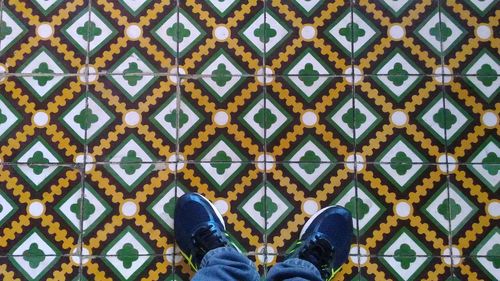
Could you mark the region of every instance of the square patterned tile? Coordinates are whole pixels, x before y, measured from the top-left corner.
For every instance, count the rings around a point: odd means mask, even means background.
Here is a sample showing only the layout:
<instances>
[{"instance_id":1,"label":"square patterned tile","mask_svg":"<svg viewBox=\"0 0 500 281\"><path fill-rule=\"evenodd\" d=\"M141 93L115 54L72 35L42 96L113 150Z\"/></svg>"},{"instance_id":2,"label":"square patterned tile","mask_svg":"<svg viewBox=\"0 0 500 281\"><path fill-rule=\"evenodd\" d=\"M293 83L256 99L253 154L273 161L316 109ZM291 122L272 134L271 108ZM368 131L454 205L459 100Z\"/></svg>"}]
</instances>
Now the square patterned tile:
<instances>
[{"instance_id":1,"label":"square patterned tile","mask_svg":"<svg viewBox=\"0 0 500 281\"><path fill-rule=\"evenodd\" d=\"M392 256L384 256L361 259L364 263L360 275L363 277L359 280L413 280L422 280L426 279L433 280L452 280L452 272L446 263L445 258L436 257L421 255L423 250L416 245L411 245L411 239L409 244L404 243L393 246L391 250L398 253ZM372 271L371 268L377 268L377 271Z\"/></svg>"},{"instance_id":2,"label":"square patterned tile","mask_svg":"<svg viewBox=\"0 0 500 281\"><path fill-rule=\"evenodd\" d=\"M220 161L233 162L247 162L257 160L264 151L264 130L266 114L264 110L264 90L255 77L230 76L236 82L234 90L230 89L225 93L220 90L212 91L210 86L217 78L212 76L195 79L184 79L180 86L180 102L178 136L179 150L185 160L200 162Z\"/></svg>"},{"instance_id":3,"label":"square patterned tile","mask_svg":"<svg viewBox=\"0 0 500 281\"><path fill-rule=\"evenodd\" d=\"M47 252L51 250L50 245L44 243L36 237L37 233L34 231L34 236L25 240L26 244L21 245L16 249L25 253L18 256L4 257L0 257L0 264L2 264L2 273L4 280L79 280L79 261L71 257L58 255L39 255L37 252L42 248Z\"/></svg>"},{"instance_id":4,"label":"square patterned tile","mask_svg":"<svg viewBox=\"0 0 500 281\"><path fill-rule=\"evenodd\" d=\"M0 235L0 256L10 255L19 256L28 255L43 256L47 255L52 256L68 255L78 247L82 231L79 221L81 220L80 212L81 192L81 176L80 171L67 166L47 165L5 165L0 169L0 180L2 187L0 194L0 227L2 235ZM38 268L39 274L50 262L39 265L43 261L36 262L35 258L32 269ZM64 204L67 198L74 194L77 199L71 204ZM27 267L21 264L20 268Z\"/></svg>"},{"instance_id":5,"label":"square patterned tile","mask_svg":"<svg viewBox=\"0 0 500 281\"><path fill-rule=\"evenodd\" d=\"M217 85L223 88L223 80L231 78L227 76L254 75L263 67L264 43L267 39L265 34L264 21L264 2L257 0L229 1L218 1L214 0L200 1L188 0L179 2L178 42L179 70L186 74L209 75L218 77Z\"/></svg>"},{"instance_id":6,"label":"square patterned tile","mask_svg":"<svg viewBox=\"0 0 500 281\"><path fill-rule=\"evenodd\" d=\"M86 167L85 198L83 213L87 218L84 223L83 247L94 255L116 255L117 251L125 247L125 252L132 252L136 255L146 255L163 254L173 247L173 213L176 195L186 189L175 182L175 164L151 164L140 163L90 164Z\"/></svg>"},{"instance_id":7,"label":"square patterned tile","mask_svg":"<svg viewBox=\"0 0 500 281\"><path fill-rule=\"evenodd\" d=\"M66 28L76 15L88 13L88 1L79 0L71 1L37 1L4 1L2 8L2 29L0 39L0 64L4 72L40 75L40 80L43 80L43 75L49 76L65 73L76 73L85 65L86 49L86 44L74 44L74 40L67 35ZM42 84L52 85L56 82L50 81ZM79 30L85 35L84 30Z\"/></svg>"}]
</instances>

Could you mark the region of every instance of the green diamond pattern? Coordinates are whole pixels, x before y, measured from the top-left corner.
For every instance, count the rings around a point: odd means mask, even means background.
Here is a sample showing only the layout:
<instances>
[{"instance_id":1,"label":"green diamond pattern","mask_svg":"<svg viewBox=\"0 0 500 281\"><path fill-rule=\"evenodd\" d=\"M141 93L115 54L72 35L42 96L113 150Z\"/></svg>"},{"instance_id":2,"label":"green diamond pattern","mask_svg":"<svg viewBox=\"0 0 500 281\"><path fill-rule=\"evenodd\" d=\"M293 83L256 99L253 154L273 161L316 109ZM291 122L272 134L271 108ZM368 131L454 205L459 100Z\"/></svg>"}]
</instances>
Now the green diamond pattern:
<instances>
[{"instance_id":1,"label":"green diamond pattern","mask_svg":"<svg viewBox=\"0 0 500 281\"><path fill-rule=\"evenodd\" d=\"M319 182L333 169L335 160L334 156L321 144L312 136L306 136L296 147L285 159L286 163L283 165L291 174L308 189L311 190L315 188L317 183Z\"/></svg>"},{"instance_id":2,"label":"green diamond pattern","mask_svg":"<svg viewBox=\"0 0 500 281\"><path fill-rule=\"evenodd\" d=\"M78 233L82 232L84 236L89 233L100 224L105 217L111 212L111 208L91 186L87 183L84 183L85 189L84 191L81 185L77 186L62 199L56 206L56 210L66 221L73 229L74 231ZM83 220L83 226L79 225L81 220Z\"/></svg>"},{"instance_id":3,"label":"green diamond pattern","mask_svg":"<svg viewBox=\"0 0 500 281\"><path fill-rule=\"evenodd\" d=\"M84 10L74 18L74 19L64 26L62 32L67 38L82 54L86 55L88 50L89 55L93 55L101 49L102 47L116 36L118 32L104 16L95 9L93 7L89 15L88 10Z\"/></svg>"},{"instance_id":4,"label":"green diamond pattern","mask_svg":"<svg viewBox=\"0 0 500 281\"><path fill-rule=\"evenodd\" d=\"M262 184L246 197L238 207L238 209L245 217L249 221L258 229L263 232L266 232L265 227L265 222L267 219L267 233L271 233L287 216L293 209L293 205L272 185L268 182L265 187Z\"/></svg>"},{"instance_id":5,"label":"green diamond pattern","mask_svg":"<svg viewBox=\"0 0 500 281\"><path fill-rule=\"evenodd\" d=\"M467 83L473 88L478 95L488 102L492 102L497 96L500 91L500 64L496 56L486 49L483 49L464 70L465 75L464 78Z\"/></svg>"},{"instance_id":6,"label":"green diamond pattern","mask_svg":"<svg viewBox=\"0 0 500 281\"><path fill-rule=\"evenodd\" d=\"M134 135L130 135L117 146L110 154L108 161L115 164L109 164L104 167L115 177L115 179L123 185L127 191L133 190L143 179L149 175L154 168L152 162L155 158L151 152L149 151L138 137Z\"/></svg>"},{"instance_id":7,"label":"green diamond pattern","mask_svg":"<svg viewBox=\"0 0 500 281\"><path fill-rule=\"evenodd\" d=\"M471 218L479 209L454 185L450 184L449 189L447 185L445 185L438 190L424 207L424 214L447 235L451 232L453 235L459 231Z\"/></svg>"},{"instance_id":8,"label":"green diamond pattern","mask_svg":"<svg viewBox=\"0 0 500 281\"><path fill-rule=\"evenodd\" d=\"M221 136L216 139L213 142L210 146L203 151L197 159L200 163L196 166L208 179L215 188L222 191L245 167L245 166L242 162L245 158L236 146L231 143L225 136Z\"/></svg>"},{"instance_id":9,"label":"green diamond pattern","mask_svg":"<svg viewBox=\"0 0 500 281\"><path fill-rule=\"evenodd\" d=\"M36 228L34 228L22 238L20 242L16 244L9 254L13 256L8 257L12 263L23 275L28 280L41 280L43 275L55 265L60 258L60 252L46 237L41 231Z\"/></svg>"},{"instance_id":10,"label":"green diamond pattern","mask_svg":"<svg viewBox=\"0 0 500 281\"><path fill-rule=\"evenodd\" d=\"M482 182L487 187L493 192L497 192L500 186L499 170L500 166L499 164L500 162L500 143L492 135L485 140L482 144L471 156L469 160L470 164L466 167L471 170Z\"/></svg>"},{"instance_id":11,"label":"green diamond pattern","mask_svg":"<svg viewBox=\"0 0 500 281\"><path fill-rule=\"evenodd\" d=\"M146 242L135 230L128 226L107 246L103 253L105 255L104 262L118 276L119 276L125 280L132 280L143 271L146 266L150 263L153 258L150 254L154 254L152 248Z\"/></svg>"},{"instance_id":12,"label":"green diamond pattern","mask_svg":"<svg viewBox=\"0 0 500 281\"><path fill-rule=\"evenodd\" d=\"M400 280L415 280L415 277L419 274L420 270L428 264L432 258L429 251L410 230L404 227L394 236L382 249L382 255L385 255L380 259L383 265Z\"/></svg>"}]
</instances>

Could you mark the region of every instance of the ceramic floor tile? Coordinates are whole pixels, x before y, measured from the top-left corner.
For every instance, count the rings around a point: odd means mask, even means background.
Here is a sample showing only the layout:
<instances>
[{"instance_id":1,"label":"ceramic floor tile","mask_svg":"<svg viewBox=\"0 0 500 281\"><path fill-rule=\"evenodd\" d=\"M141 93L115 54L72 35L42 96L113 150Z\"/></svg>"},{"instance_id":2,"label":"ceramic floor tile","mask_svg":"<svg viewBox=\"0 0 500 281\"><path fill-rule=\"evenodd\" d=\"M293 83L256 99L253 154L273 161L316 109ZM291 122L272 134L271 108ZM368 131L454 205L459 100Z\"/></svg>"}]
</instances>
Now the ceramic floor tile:
<instances>
[{"instance_id":1,"label":"ceramic floor tile","mask_svg":"<svg viewBox=\"0 0 500 281\"><path fill-rule=\"evenodd\" d=\"M355 93L354 113L356 140L356 150L363 161L379 163L402 162L425 163L445 163L443 156L446 151L445 122L440 115L444 109L444 96L438 76L362 76L356 86Z\"/></svg>"},{"instance_id":2,"label":"ceramic floor tile","mask_svg":"<svg viewBox=\"0 0 500 281\"><path fill-rule=\"evenodd\" d=\"M495 280L500 272L498 268L498 259L499 257L498 254L494 256L470 257L464 258L459 260L458 268L455 270L457 278L456 280L465 280L478 278L476 279L481 280Z\"/></svg>"},{"instance_id":3,"label":"ceramic floor tile","mask_svg":"<svg viewBox=\"0 0 500 281\"><path fill-rule=\"evenodd\" d=\"M63 73L76 73L85 65L86 49L74 44L74 40L66 33L66 27L76 15L88 13L88 1L83 0L69 1L37 1L4 1L2 8L2 26L0 38L0 64L4 72L15 73L24 73L38 75L55 75ZM54 81L46 83L51 86ZM76 34L77 30L71 30Z\"/></svg>"},{"instance_id":4,"label":"ceramic floor tile","mask_svg":"<svg viewBox=\"0 0 500 281\"><path fill-rule=\"evenodd\" d=\"M97 80L89 84L89 97L87 107L87 143L90 156L96 161L103 161L120 162L122 158L128 156L136 162L146 162L167 161L176 150L177 131L175 127L176 107L176 87L167 76L147 75L128 76L115 74L99 76Z\"/></svg>"},{"instance_id":5,"label":"ceramic floor tile","mask_svg":"<svg viewBox=\"0 0 500 281\"><path fill-rule=\"evenodd\" d=\"M438 41L429 34L431 29L438 32L434 25L439 24L438 1L413 0L398 2L390 0L373 1L363 0L353 5L353 21L352 34L354 63L361 73L380 75L417 74L432 74L441 65L440 52L440 41Z\"/></svg>"},{"instance_id":6,"label":"ceramic floor tile","mask_svg":"<svg viewBox=\"0 0 500 281\"><path fill-rule=\"evenodd\" d=\"M83 246L94 255L115 255L118 250L124 247L131 242L133 247L126 251L136 252L140 255L162 254L173 247L173 209L175 205L175 194L185 189L177 184L175 180L175 165L162 164L126 163L114 164L88 164L85 188L85 200L83 214L89 217L84 222L85 230L83 240ZM96 210L95 217L90 214L92 210Z\"/></svg>"},{"instance_id":7,"label":"ceramic floor tile","mask_svg":"<svg viewBox=\"0 0 500 281\"><path fill-rule=\"evenodd\" d=\"M392 255L390 245L404 243L401 241L410 241L413 246L421 248L423 255L440 255L443 249L449 245L448 228L448 220L445 212L448 211L447 199L446 165L406 163L388 163L386 164L369 164L358 167L358 195L357 210L360 221L360 244L372 255ZM374 217L364 223L362 217L363 213ZM380 243L375 243L375 239L382 239ZM438 200L434 198L437 194L441 195ZM440 211L445 215L437 217ZM373 212L368 212L373 205ZM376 209L380 214L375 214Z\"/></svg>"},{"instance_id":8,"label":"ceramic floor tile","mask_svg":"<svg viewBox=\"0 0 500 281\"><path fill-rule=\"evenodd\" d=\"M446 98L447 101L444 106L446 114L445 121L445 127L447 143L447 149L451 156L449 162L457 163L481 163L490 164L499 163L498 158L500 155L499 138L497 133L498 127L498 120L500 112L498 108L497 97L500 85L496 80L500 81L500 77L496 76L470 76L450 77L449 83L445 86ZM485 62L485 65L489 65L493 62Z\"/></svg>"},{"instance_id":9,"label":"ceramic floor tile","mask_svg":"<svg viewBox=\"0 0 500 281\"><path fill-rule=\"evenodd\" d=\"M78 114L70 116L67 114L71 106L80 103L80 110L85 107L85 86L74 76L52 76L45 80L36 79L41 77L19 77L9 76L0 83L0 89L2 93L0 97L0 127L2 131L0 138L0 144L2 148L1 157L5 162L28 163L74 163L80 155L84 153L84 124L78 122L83 120L76 117ZM56 84L44 84L53 79ZM39 86L40 81L44 86Z\"/></svg>"},{"instance_id":10,"label":"ceramic floor tile","mask_svg":"<svg viewBox=\"0 0 500 281\"><path fill-rule=\"evenodd\" d=\"M107 1L93 0L90 20L91 24L87 38L89 45L89 56L92 69L100 72L104 71L116 73L132 73L130 74L165 72L175 69L175 58L177 54L177 20L178 14L176 6L177 1L164 1L156 3L149 1L135 1L125 0L114 3ZM76 27L87 23L82 20L75 23Z\"/></svg>"},{"instance_id":11,"label":"ceramic floor tile","mask_svg":"<svg viewBox=\"0 0 500 281\"><path fill-rule=\"evenodd\" d=\"M279 0L277 1L268 1L266 8L266 34L259 39L264 39L266 64L274 74L279 75L305 76L326 75L339 75L344 73L351 63L351 56L352 42L348 33L351 27L351 1L335 1L335 3L326 1L285 1ZM306 82L306 86L311 86Z\"/></svg>"},{"instance_id":12,"label":"ceramic floor tile","mask_svg":"<svg viewBox=\"0 0 500 281\"><path fill-rule=\"evenodd\" d=\"M264 217L259 215L264 211L265 200L262 200L262 196L263 178L260 164L244 162L231 162L219 160L215 161L199 163L178 164L177 180L179 185L185 187L185 192L198 192L210 199L221 212L225 218L226 226L230 236L235 242L236 245L243 253L256 252L263 244L265 224Z\"/></svg>"},{"instance_id":13,"label":"ceramic floor tile","mask_svg":"<svg viewBox=\"0 0 500 281\"><path fill-rule=\"evenodd\" d=\"M273 76L266 88L266 100L265 106L268 113L265 124L266 132L266 150L277 162L296 162L300 161L313 162L338 162L346 161L354 152L354 136L352 124L352 106L353 88L347 82L346 77L338 76L277 76ZM308 88L303 84L313 82ZM304 156L309 151L315 152Z\"/></svg>"},{"instance_id":14,"label":"ceramic floor tile","mask_svg":"<svg viewBox=\"0 0 500 281\"><path fill-rule=\"evenodd\" d=\"M257 79L239 76L231 76L229 83L234 84L233 89L227 89L229 85L223 89L213 89L219 79L213 76L196 79L185 79L181 84L178 136L179 136L179 150L183 159L196 162L225 161L234 162L263 161L260 156L264 151L264 128L267 115L264 109L264 90Z\"/></svg>"},{"instance_id":15,"label":"ceramic floor tile","mask_svg":"<svg viewBox=\"0 0 500 281\"><path fill-rule=\"evenodd\" d=\"M440 128L435 123L441 120L431 113L438 112L443 106L443 97L441 87L437 80L441 77L435 76L424 76L416 75L399 76L389 75L387 76L362 76L355 89L354 113L356 140L356 150L362 159L368 162L404 162L404 158L413 163L432 163L441 162L440 156L446 152L446 142L443 134L435 136L427 132L435 132L435 127Z\"/></svg>"},{"instance_id":16,"label":"ceramic floor tile","mask_svg":"<svg viewBox=\"0 0 500 281\"><path fill-rule=\"evenodd\" d=\"M450 68L453 73L463 73L464 69L468 64L464 60L472 58L479 54L492 48L496 48L494 43L496 35L491 31L498 27L498 21L494 19L497 11L495 8L496 1L483 1L461 0L459 1L446 1L440 2L441 20L441 37L444 59L444 65ZM493 59L498 62L498 52L494 52ZM487 71L490 69L486 69L482 71Z\"/></svg>"},{"instance_id":17,"label":"ceramic floor tile","mask_svg":"<svg viewBox=\"0 0 500 281\"><path fill-rule=\"evenodd\" d=\"M78 247L81 235L80 217L81 187L81 176L79 170L67 166L45 165L4 165L0 172L0 180L2 187L0 194L0 227L1 231L0 240L0 256L9 255L23 255L26 250L32 248L36 255L61 255L68 254L73 250ZM74 200L70 202L67 198L73 196ZM34 243L43 243L38 245L30 246Z\"/></svg>"},{"instance_id":18,"label":"ceramic floor tile","mask_svg":"<svg viewBox=\"0 0 500 281\"><path fill-rule=\"evenodd\" d=\"M494 250L490 251L498 242L499 228L494 222L499 216L499 205L497 197L498 191L500 184L497 175L495 178L495 172L498 172L498 165L470 164L466 165L451 165L449 207L448 213L443 214L448 216L451 222L452 238L452 244L461 255L466 256L479 256L496 255Z\"/></svg>"},{"instance_id":19,"label":"ceramic floor tile","mask_svg":"<svg viewBox=\"0 0 500 281\"><path fill-rule=\"evenodd\" d=\"M264 44L266 40L264 21L264 1L256 0L232 1L222 1L212 0L202 1L188 0L179 2L179 16L178 39L179 71L187 74L210 75L220 77L221 81L227 76L236 75L253 75L259 71L263 65Z\"/></svg>"}]
</instances>

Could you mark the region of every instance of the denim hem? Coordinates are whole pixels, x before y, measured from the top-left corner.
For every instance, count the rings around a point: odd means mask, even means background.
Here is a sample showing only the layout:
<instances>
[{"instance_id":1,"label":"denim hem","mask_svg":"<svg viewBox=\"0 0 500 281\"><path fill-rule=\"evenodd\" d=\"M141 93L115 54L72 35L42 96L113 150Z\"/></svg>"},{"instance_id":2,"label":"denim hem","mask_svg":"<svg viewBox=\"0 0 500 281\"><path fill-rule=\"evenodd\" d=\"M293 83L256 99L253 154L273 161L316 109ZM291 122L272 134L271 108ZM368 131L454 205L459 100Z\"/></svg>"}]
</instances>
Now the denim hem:
<instances>
[{"instance_id":1,"label":"denim hem","mask_svg":"<svg viewBox=\"0 0 500 281\"><path fill-rule=\"evenodd\" d=\"M302 259L296 258L292 258L285 260L283 263L285 264L297 266L305 269L308 271L313 271L317 276L321 276L320 271L317 269L318 268L308 261Z\"/></svg>"},{"instance_id":2,"label":"denim hem","mask_svg":"<svg viewBox=\"0 0 500 281\"><path fill-rule=\"evenodd\" d=\"M201 268L203 268L208 262L211 257L217 254L224 252L230 252L234 251L238 252L232 247L221 247L213 249L206 253L201 262L200 267Z\"/></svg>"}]
</instances>

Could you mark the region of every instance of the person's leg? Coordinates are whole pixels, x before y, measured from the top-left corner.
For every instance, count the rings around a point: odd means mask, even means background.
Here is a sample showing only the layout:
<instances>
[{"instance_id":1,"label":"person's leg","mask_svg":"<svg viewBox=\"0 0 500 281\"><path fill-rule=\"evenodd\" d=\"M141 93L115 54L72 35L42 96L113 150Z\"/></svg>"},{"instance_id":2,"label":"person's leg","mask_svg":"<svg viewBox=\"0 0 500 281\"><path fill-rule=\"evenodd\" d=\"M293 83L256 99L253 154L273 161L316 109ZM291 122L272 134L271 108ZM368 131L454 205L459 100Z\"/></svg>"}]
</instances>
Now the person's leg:
<instances>
[{"instance_id":1,"label":"person's leg","mask_svg":"<svg viewBox=\"0 0 500 281\"><path fill-rule=\"evenodd\" d=\"M349 249L353 233L352 221L352 217L349 211L343 207L335 206L331 206L321 210L308 220L304 226L299 237L299 241L287 256L284 262L276 264L269 272L267 276L267 281L312 281L331 280L348 258Z\"/></svg>"},{"instance_id":2,"label":"person's leg","mask_svg":"<svg viewBox=\"0 0 500 281\"><path fill-rule=\"evenodd\" d=\"M202 281L209 280L232 281L236 280L240 281L257 281L261 279L252 261L232 247L222 247L209 251L205 256L200 264L200 268L195 275L192 281Z\"/></svg>"},{"instance_id":3,"label":"person's leg","mask_svg":"<svg viewBox=\"0 0 500 281\"><path fill-rule=\"evenodd\" d=\"M242 281L259 281L259 276L254 265L247 257L243 256L229 240L225 228L225 224L221 215L213 205L204 197L196 193L189 193L182 196L177 200L174 215L174 227L175 237L182 254L193 269L197 272L193 280Z\"/></svg>"},{"instance_id":4,"label":"person's leg","mask_svg":"<svg viewBox=\"0 0 500 281\"><path fill-rule=\"evenodd\" d=\"M285 281L283 280L292 281L324 281L317 267L308 261L296 258L289 258L283 262L275 264L269 271L266 280L269 281Z\"/></svg>"}]
</instances>

